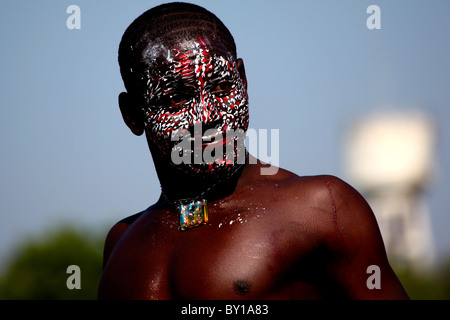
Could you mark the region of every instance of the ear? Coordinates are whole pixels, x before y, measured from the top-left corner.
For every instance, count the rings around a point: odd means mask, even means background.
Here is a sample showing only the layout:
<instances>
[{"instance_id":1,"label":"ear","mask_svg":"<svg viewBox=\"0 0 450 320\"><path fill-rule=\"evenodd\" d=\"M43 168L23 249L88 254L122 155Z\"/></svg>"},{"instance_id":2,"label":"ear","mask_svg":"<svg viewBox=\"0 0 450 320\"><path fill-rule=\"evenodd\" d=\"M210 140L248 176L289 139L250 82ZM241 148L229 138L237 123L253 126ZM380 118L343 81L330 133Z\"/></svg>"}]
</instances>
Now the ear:
<instances>
[{"instance_id":1,"label":"ear","mask_svg":"<svg viewBox=\"0 0 450 320\"><path fill-rule=\"evenodd\" d=\"M126 124L135 135L139 136L143 134L144 130L144 121L142 112L139 106L129 93L123 92L119 94L118 100L120 109L123 119Z\"/></svg>"},{"instance_id":2,"label":"ear","mask_svg":"<svg viewBox=\"0 0 450 320\"><path fill-rule=\"evenodd\" d=\"M244 63L242 58L238 58L236 61L237 68L240 75L241 79L243 82L246 93L247 91L247 82L245 70Z\"/></svg>"}]
</instances>

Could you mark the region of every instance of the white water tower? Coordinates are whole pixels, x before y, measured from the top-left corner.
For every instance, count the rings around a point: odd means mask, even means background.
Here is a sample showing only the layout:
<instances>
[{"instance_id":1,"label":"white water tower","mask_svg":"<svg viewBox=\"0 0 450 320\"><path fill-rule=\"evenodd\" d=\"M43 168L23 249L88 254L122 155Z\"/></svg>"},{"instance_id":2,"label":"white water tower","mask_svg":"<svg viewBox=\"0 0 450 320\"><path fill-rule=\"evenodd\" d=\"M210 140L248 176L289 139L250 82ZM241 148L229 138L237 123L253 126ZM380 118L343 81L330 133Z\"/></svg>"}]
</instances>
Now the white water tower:
<instances>
[{"instance_id":1,"label":"white water tower","mask_svg":"<svg viewBox=\"0 0 450 320\"><path fill-rule=\"evenodd\" d=\"M352 184L365 195L375 214L383 236L384 241L389 257L400 263L404 263L414 267L429 267L433 265L434 259L434 249L430 217L424 191L428 186L434 167L434 152L435 138L433 121L422 112L415 112L385 111L357 121L347 130L346 145L346 170Z\"/></svg>"}]
</instances>

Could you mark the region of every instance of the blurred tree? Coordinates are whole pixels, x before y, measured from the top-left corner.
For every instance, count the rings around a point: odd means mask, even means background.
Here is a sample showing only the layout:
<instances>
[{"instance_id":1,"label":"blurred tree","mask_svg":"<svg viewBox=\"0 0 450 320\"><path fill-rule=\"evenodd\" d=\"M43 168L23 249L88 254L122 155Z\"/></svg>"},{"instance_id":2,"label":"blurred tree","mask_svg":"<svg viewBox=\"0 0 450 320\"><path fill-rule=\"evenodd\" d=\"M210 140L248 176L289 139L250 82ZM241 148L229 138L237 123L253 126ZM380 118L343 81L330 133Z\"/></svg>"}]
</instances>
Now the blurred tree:
<instances>
[{"instance_id":1,"label":"blurred tree","mask_svg":"<svg viewBox=\"0 0 450 320\"><path fill-rule=\"evenodd\" d=\"M0 299L96 299L98 285L102 270L102 250L105 234L83 231L70 227L61 227L40 237L27 240L19 247L7 266L4 273L0 278ZM71 265L78 265L81 271L81 289L68 289L66 282L71 273L67 273L67 268Z\"/></svg>"},{"instance_id":2,"label":"blurred tree","mask_svg":"<svg viewBox=\"0 0 450 320\"><path fill-rule=\"evenodd\" d=\"M413 268L408 268L403 265L401 267L397 265L393 264L393 267L399 279L402 283L405 289L412 300L450 300L450 261L443 260L433 269L425 271L419 271Z\"/></svg>"},{"instance_id":3,"label":"blurred tree","mask_svg":"<svg viewBox=\"0 0 450 320\"><path fill-rule=\"evenodd\" d=\"M450 300L450 259L448 256L446 259L441 262L438 273L439 285L441 289L440 289L442 293L442 299L449 300Z\"/></svg>"}]
</instances>

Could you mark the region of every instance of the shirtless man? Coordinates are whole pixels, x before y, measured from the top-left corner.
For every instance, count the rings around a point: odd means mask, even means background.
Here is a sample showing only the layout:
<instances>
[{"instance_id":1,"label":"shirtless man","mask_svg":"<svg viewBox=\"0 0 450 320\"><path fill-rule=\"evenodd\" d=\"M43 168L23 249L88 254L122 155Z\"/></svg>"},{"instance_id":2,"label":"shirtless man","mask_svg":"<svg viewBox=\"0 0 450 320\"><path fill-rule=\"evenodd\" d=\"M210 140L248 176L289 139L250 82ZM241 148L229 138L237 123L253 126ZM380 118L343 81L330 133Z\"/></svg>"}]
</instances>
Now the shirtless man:
<instances>
[{"instance_id":1,"label":"shirtless man","mask_svg":"<svg viewBox=\"0 0 450 320\"><path fill-rule=\"evenodd\" d=\"M125 32L119 48L119 63L127 92L119 95L119 104L125 122L135 135L145 133L161 185L162 193L158 202L144 211L118 222L109 232L104 247L104 270L99 289L99 298L108 299L311 299L334 298L363 299L408 299L407 295L388 262L380 233L372 211L361 195L345 182L333 176L317 176L301 177L280 168L271 175L260 174L264 165L245 155L243 164L235 154L230 160L225 152L216 156L216 161L173 163L174 147L181 139L173 139L173 132L194 133L190 141L202 151L212 147L230 145L230 140L217 137L230 131L248 130L248 107L247 84L243 61L237 58L233 37L219 19L203 8L194 5L177 3L155 7L136 19ZM380 288L369 288L367 281L371 274L366 271L372 264L379 267ZM199 226L183 230L180 213L193 215L196 207ZM202 124L202 133L195 135L194 126ZM187 150L188 159L194 160L193 151ZM215 139L204 132L213 129ZM234 146L233 151L243 151Z\"/></svg>"}]
</instances>

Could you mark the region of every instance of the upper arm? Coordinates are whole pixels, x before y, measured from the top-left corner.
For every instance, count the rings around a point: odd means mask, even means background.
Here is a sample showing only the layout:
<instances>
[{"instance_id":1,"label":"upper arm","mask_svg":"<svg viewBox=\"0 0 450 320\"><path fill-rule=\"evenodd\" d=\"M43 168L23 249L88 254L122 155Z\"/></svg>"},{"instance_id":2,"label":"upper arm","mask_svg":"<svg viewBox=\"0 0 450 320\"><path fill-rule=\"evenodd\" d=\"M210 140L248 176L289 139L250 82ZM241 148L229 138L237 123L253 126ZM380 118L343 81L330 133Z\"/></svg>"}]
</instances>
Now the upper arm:
<instances>
[{"instance_id":1,"label":"upper arm","mask_svg":"<svg viewBox=\"0 0 450 320\"><path fill-rule=\"evenodd\" d=\"M126 224L122 222L119 222L113 226L108 233L106 237L104 246L103 255L103 269L104 269L115 246L121 236L125 231L128 227L128 224Z\"/></svg>"},{"instance_id":2,"label":"upper arm","mask_svg":"<svg viewBox=\"0 0 450 320\"><path fill-rule=\"evenodd\" d=\"M370 207L364 198L353 188L338 178L332 177L326 177L325 184L328 199L322 201L328 201L329 211L332 221L325 237L324 237L329 254L325 268L327 272L340 289L351 299L404 299L408 297L397 277L389 264L381 234L375 217ZM380 288L373 288L370 284L379 282Z\"/></svg>"},{"instance_id":3,"label":"upper arm","mask_svg":"<svg viewBox=\"0 0 450 320\"><path fill-rule=\"evenodd\" d=\"M122 220L117 223L111 228L106 237L104 246L103 255L103 269L104 269L114 248L121 237L132 223L143 213L141 212L136 214Z\"/></svg>"}]
</instances>

